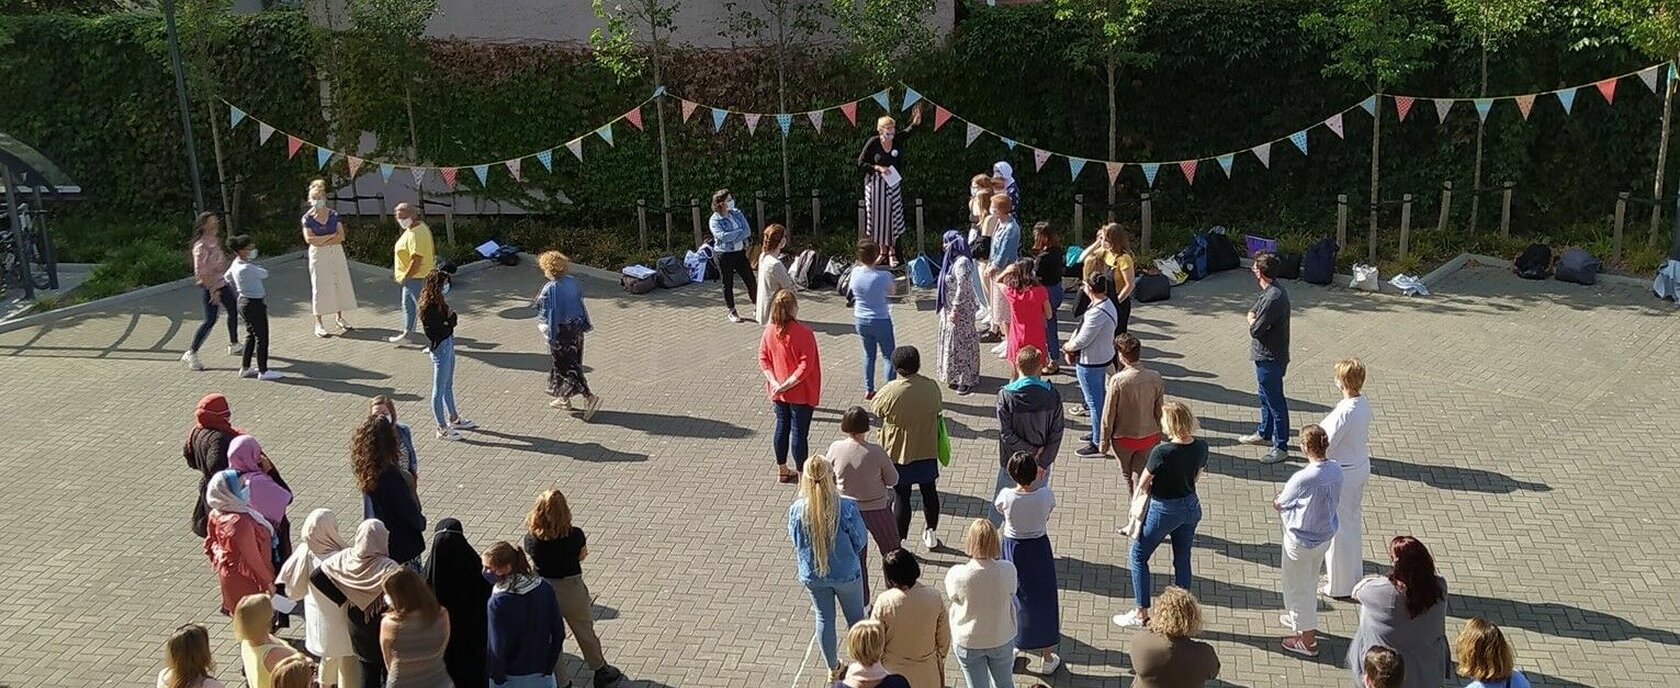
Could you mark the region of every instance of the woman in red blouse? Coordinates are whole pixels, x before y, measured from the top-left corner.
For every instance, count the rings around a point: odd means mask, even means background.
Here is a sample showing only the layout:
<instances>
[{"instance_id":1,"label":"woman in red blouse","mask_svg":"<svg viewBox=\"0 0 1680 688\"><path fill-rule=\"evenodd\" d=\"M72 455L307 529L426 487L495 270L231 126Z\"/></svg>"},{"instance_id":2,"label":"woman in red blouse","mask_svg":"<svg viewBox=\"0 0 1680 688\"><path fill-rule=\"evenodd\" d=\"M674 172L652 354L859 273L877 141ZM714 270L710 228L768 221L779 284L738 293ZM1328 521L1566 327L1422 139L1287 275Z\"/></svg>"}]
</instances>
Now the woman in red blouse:
<instances>
[{"instance_id":1,"label":"woman in red blouse","mask_svg":"<svg viewBox=\"0 0 1680 688\"><path fill-rule=\"evenodd\" d=\"M761 337L759 358L769 396L775 407L776 421L773 442L778 470L778 480L783 483L794 483L809 453L808 437L813 411L820 401L821 383L821 365L815 337L811 328L797 320L797 300L792 292L784 289L777 292L772 300L769 321ZM790 471L787 466L790 440L796 469Z\"/></svg>"}]
</instances>

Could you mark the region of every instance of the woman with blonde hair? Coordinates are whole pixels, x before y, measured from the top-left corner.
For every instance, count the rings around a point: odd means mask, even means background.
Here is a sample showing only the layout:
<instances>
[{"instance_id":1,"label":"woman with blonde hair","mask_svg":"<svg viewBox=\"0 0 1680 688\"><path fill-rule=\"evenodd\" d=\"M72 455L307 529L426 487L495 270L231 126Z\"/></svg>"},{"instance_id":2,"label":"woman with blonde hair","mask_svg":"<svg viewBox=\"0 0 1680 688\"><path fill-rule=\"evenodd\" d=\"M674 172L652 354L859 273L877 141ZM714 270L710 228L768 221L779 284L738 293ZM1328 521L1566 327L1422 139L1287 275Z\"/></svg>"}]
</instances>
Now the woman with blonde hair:
<instances>
[{"instance_id":1,"label":"woman with blonde hair","mask_svg":"<svg viewBox=\"0 0 1680 688\"><path fill-rule=\"evenodd\" d=\"M548 383L548 393L554 398L550 403L551 407L572 411L571 397L582 395L586 401L581 418L588 422L599 408L601 398L592 392L584 374L582 360L585 334L593 329L582 295L580 282L568 272L572 261L564 254L551 250L541 254L537 261L548 280L536 298L539 319L538 326L551 352L551 366Z\"/></svg>"},{"instance_id":2,"label":"woman with blonde hair","mask_svg":"<svg viewBox=\"0 0 1680 688\"><path fill-rule=\"evenodd\" d=\"M837 598L848 623L855 624L864 618L865 597L863 591L861 561L869 535L856 501L840 495L830 461L821 455L813 455L806 463L799 480L799 498L788 508L787 527L798 562L798 577L812 597L817 623L816 631L826 664L831 670L830 680L839 680L843 666L838 661L835 609Z\"/></svg>"},{"instance_id":3,"label":"woman with blonde hair","mask_svg":"<svg viewBox=\"0 0 1680 688\"><path fill-rule=\"evenodd\" d=\"M846 670L844 678L835 686L849 688L912 688L912 684L902 675L893 673L882 664L886 649L888 632L882 622L874 619L866 619L852 625L845 639L845 649L852 662Z\"/></svg>"},{"instance_id":4,"label":"woman with blonde hair","mask_svg":"<svg viewBox=\"0 0 1680 688\"><path fill-rule=\"evenodd\" d=\"M436 597L418 573L408 568L398 568L385 577L381 587L390 606L380 625L380 641L381 653L388 670L386 688L445 688L454 685L443 661L450 634L450 616L440 606Z\"/></svg>"},{"instance_id":5,"label":"woman with blonde hair","mask_svg":"<svg viewBox=\"0 0 1680 688\"><path fill-rule=\"evenodd\" d=\"M1182 587L1169 586L1155 602L1147 633L1135 634L1130 650L1133 672L1138 679L1133 683L1133 688L1201 688L1218 676L1221 665L1214 648L1206 642L1193 639L1203 630L1203 618L1197 599Z\"/></svg>"},{"instance_id":6,"label":"woman with blonde hair","mask_svg":"<svg viewBox=\"0 0 1680 688\"><path fill-rule=\"evenodd\" d=\"M759 350L759 361L766 384L767 393L774 406L776 418L773 442L780 483L793 483L804 469L805 457L809 455L809 431L813 412L820 402L822 383L820 357L813 330L797 319L798 305L794 292L784 289L775 293L772 301L769 324L762 333ZM792 471L787 466L790 443L795 466Z\"/></svg>"},{"instance_id":7,"label":"woman with blonde hair","mask_svg":"<svg viewBox=\"0 0 1680 688\"><path fill-rule=\"evenodd\" d=\"M881 116L876 123L876 135L867 140L856 161L858 170L864 174L865 234L882 247L891 267L898 267L898 258L893 248L898 238L905 230L905 217L902 196L902 179L900 167L903 163L903 145L922 118L922 106L918 103L913 110L911 124L900 132L895 120L889 116Z\"/></svg>"},{"instance_id":8,"label":"woman with blonde hair","mask_svg":"<svg viewBox=\"0 0 1680 688\"><path fill-rule=\"evenodd\" d=\"M323 323L324 314L334 313L339 335L353 329L344 318L344 311L356 309L357 305L343 244L346 238L347 227L336 212L328 207L326 182L320 178L311 182L308 192L310 210L300 219L303 237L308 245L308 262L312 295L312 306L315 319L314 335L325 338L331 335Z\"/></svg>"},{"instance_id":9,"label":"woman with blonde hair","mask_svg":"<svg viewBox=\"0 0 1680 688\"><path fill-rule=\"evenodd\" d=\"M773 296L781 290L793 291L797 288L780 256L788 243L788 231L782 224L772 224L764 229L760 255L757 262L756 295L754 303L756 323L768 326Z\"/></svg>"},{"instance_id":10,"label":"woman with blonde hair","mask_svg":"<svg viewBox=\"0 0 1680 688\"><path fill-rule=\"evenodd\" d=\"M249 688L274 688L272 672L280 662L295 652L281 640L270 633L275 611L269 594L253 594L241 599L233 614L233 629L239 644L244 677Z\"/></svg>"},{"instance_id":11,"label":"woman with blonde hair","mask_svg":"<svg viewBox=\"0 0 1680 688\"><path fill-rule=\"evenodd\" d=\"M556 669L560 661L564 629L552 586L534 572L524 550L500 540L486 549L482 556L483 569L494 582L493 592L487 604L488 639L487 648L487 674L491 688L556 688Z\"/></svg>"},{"instance_id":12,"label":"woman with blonde hair","mask_svg":"<svg viewBox=\"0 0 1680 688\"><path fill-rule=\"evenodd\" d=\"M1342 465L1344 475L1336 515L1338 527L1330 542L1325 561L1328 580L1320 591L1331 598L1348 598L1363 572L1363 526L1362 511L1363 493L1371 474L1369 439L1373 411L1362 390L1366 380L1366 367L1357 357L1339 360L1334 367L1336 384L1343 397L1318 425L1328 434L1329 442L1326 457Z\"/></svg>"},{"instance_id":13,"label":"woman with blonde hair","mask_svg":"<svg viewBox=\"0 0 1680 688\"><path fill-rule=\"evenodd\" d=\"M190 623L180 627L165 643L165 667L158 672L156 683L156 688L225 688L223 683L214 677L215 663L210 647L208 633L205 627L198 624Z\"/></svg>"},{"instance_id":14,"label":"woman with blonde hair","mask_svg":"<svg viewBox=\"0 0 1680 688\"><path fill-rule=\"evenodd\" d=\"M1471 617L1456 638L1454 654L1458 672L1473 681L1464 688L1530 688L1530 682L1522 672L1514 668L1514 651L1499 627L1479 617Z\"/></svg>"},{"instance_id":15,"label":"woman with blonde hair","mask_svg":"<svg viewBox=\"0 0 1680 688\"><path fill-rule=\"evenodd\" d=\"M1195 417L1184 403L1173 401L1163 403L1161 424L1165 440L1151 451L1131 500L1132 520L1141 522L1135 527L1130 556L1130 564L1136 609L1113 619L1116 624L1125 627L1143 627L1150 622L1151 581L1149 559L1160 544L1170 538L1174 571L1174 585L1187 589L1192 582L1191 556L1196 529L1203 515L1195 484L1207 463L1209 450L1206 441L1194 436L1197 426Z\"/></svg>"},{"instance_id":16,"label":"woman with blonde hair","mask_svg":"<svg viewBox=\"0 0 1680 688\"><path fill-rule=\"evenodd\" d=\"M301 597L304 605L305 649L320 660L320 685L324 687L337 686L352 688L359 686L359 668L351 642L346 611L309 582L312 574L329 557L347 546L340 533L334 512L323 508L312 511L305 519L301 532L304 546L297 548L281 567L276 580L293 596Z\"/></svg>"},{"instance_id":17,"label":"woman with blonde hair","mask_svg":"<svg viewBox=\"0 0 1680 688\"><path fill-rule=\"evenodd\" d=\"M317 684L313 683L313 678L317 670L316 664L303 654L294 654L277 664L272 673L274 688L314 688ZM324 687L327 684L318 684Z\"/></svg>"},{"instance_id":18,"label":"woman with blonde hair","mask_svg":"<svg viewBox=\"0 0 1680 688\"><path fill-rule=\"evenodd\" d=\"M1092 275L1100 274L1108 278L1110 287L1107 293L1108 299L1115 305L1117 316L1116 334L1127 333L1131 308L1131 295L1135 285L1135 259L1130 252L1129 235L1125 228L1118 223L1110 222L1100 228L1095 239L1081 255L1082 269L1082 280L1088 281ZM1075 317L1081 316L1091 303L1091 297L1082 293L1076 300L1073 313Z\"/></svg>"},{"instance_id":19,"label":"woman with blonde hair","mask_svg":"<svg viewBox=\"0 0 1680 688\"><path fill-rule=\"evenodd\" d=\"M560 615L571 631L597 686L609 685L622 677L622 673L606 662L600 640L593 626L591 595L582 577L581 562L589 556L586 537L582 529L574 525L573 513L564 494L555 488L540 494L526 518L527 533L523 540L523 548L538 575L544 578L554 589ZM562 676L563 666L557 665L555 669L556 676Z\"/></svg>"},{"instance_id":20,"label":"woman with blonde hair","mask_svg":"<svg viewBox=\"0 0 1680 688\"><path fill-rule=\"evenodd\" d=\"M970 559L949 569L945 581L946 594L950 597L950 615L955 654L969 688L1013 688L1012 678L1014 655L1013 641L1017 625L1017 616L1013 600L1018 586L1018 575L1014 564L1003 559L1001 538L996 528L985 518L976 518L968 526L964 539L964 550Z\"/></svg>"}]
</instances>

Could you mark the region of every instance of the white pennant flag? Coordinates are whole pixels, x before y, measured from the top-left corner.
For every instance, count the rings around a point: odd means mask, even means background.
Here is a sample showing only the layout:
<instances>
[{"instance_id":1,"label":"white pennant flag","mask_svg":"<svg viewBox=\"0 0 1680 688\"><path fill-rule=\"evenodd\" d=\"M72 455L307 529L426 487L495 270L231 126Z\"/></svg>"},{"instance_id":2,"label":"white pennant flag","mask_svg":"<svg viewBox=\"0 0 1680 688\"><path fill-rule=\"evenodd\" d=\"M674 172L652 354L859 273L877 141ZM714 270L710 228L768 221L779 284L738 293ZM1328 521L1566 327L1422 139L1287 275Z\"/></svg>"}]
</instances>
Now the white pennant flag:
<instances>
[{"instance_id":1,"label":"white pennant flag","mask_svg":"<svg viewBox=\"0 0 1680 688\"><path fill-rule=\"evenodd\" d=\"M1658 91L1657 82L1662 69L1662 65L1657 65L1650 68L1639 73L1639 76L1646 86L1654 93Z\"/></svg>"},{"instance_id":2,"label":"white pennant flag","mask_svg":"<svg viewBox=\"0 0 1680 688\"><path fill-rule=\"evenodd\" d=\"M275 128L265 123L259 123L259 145L263 144L272 136L275 131Z\"/></svg>"},{"instance_id":3,"label":"white pennant flag","mask_svg":"<svg viewBox=\"0 0 1680 688\"><path fill-rule=\"evenodd\" d=\"M822 130L822 126L824 115L823 111L811 111L807 113L808 117L816 131L820 134Z\"/></svg>"},{"instance_id":4,"label":"white pennant flag","mask_svg":"<svg viewBox=\"0 0 1680 688\"><path fill-rule=\"evenodd\" d=\"M1449 112L1456 101L1449 99L1434 99L1434 103L1438 114L1438 120L1444 123Z\"/></svg>"},{"instance_id":5,"label":"white pennant flag","mask_svg":"<svg viewBox=\"0 0 1680 688\"><path fill-rule=\"evenodd\" d=\"M1342 114L1338 113L1326 119L1324 123L1328 128L1340 138L1345 138L1343 127L1343 119Z\"/></svg>"},{"instance_id":6,"label":"white pennant flag","mask_svg":"<svg viewBox=\"0 0 1680 688\"><path fill-rule=\"evenodd\" d=\"M758 114L746 114L744 117L750 135L756 133L756 127L762 115Z\"/></svg>"},{"instance_id":7,"label":"white pennant flag","mask_svg":"<svg viewBox=\"0 0 1680 688\"><path fill-rule=\"evenodd\" d=\"M1268 142L1257 146L1250 150L1256 156L1263 166L1269 168L1269 159L1272 143Z\"/></svg>"},{"instance_id":8,"label":"white pennant flag","mask_svg":"<svg viewBox=\"0 0 1680 688\"><path fill-rule=\"evenodd\" d=\"M970 146L982 131L980 127L972 123L967 124L965 147Z\"/></svg>"},{"instance_id":9,"label":"white pennant flag","mask_svg":"<svg viewBox=\"0 0 1680 688\"><path fill-rule=\"evenodd\" d=\"M411 170L415 186L418 191L422 186L426 171L426 168L414 167Z\"/></svg>"}]
</instances>

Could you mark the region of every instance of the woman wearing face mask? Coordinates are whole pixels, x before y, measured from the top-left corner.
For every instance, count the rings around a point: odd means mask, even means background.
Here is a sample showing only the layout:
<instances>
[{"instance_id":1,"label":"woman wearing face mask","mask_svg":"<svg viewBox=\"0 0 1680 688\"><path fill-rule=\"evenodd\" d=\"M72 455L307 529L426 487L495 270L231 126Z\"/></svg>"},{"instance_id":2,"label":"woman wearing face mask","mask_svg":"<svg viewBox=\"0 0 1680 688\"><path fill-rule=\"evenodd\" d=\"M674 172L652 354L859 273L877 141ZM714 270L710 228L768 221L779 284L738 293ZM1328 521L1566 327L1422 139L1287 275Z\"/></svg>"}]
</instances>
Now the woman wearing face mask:
<instances>
[{"instance_id":1,"label":"woman wearing face mask","mask_svg":"<svg viewBox=\"0 0 1680 688\"><path fill-rule=\"evenodd\" d=\"M491 688L556 688L555 666L560 658L564 629L554 589L546 580L536 575L524 551L504 541L498 541L485 550L482 556L483 570L493 582L493 591L487 604L488 636L487 673Z\"/></svg>"},{"instance_id":2,"label":"woman wearing face mask","mask_svg":"<svg viewBox=\"0 0 1680 688\"><path fill-rule=\"evenodd\" d=\"M733 323L743 322L737 312L734 287L737 275L746 287L749 301L758 302L757 294L767 293L761 289L755 290L755 283L747 253L752 231L751 226L742 212L737 209L732 193L726 189L720 189L712 196L712 207L714 211L708 222L712 238L713 250L719 269L729 321Z\"/></svg>"},{"instance_id":3,"label":"woman wearing face mask","mask_svg":"<svg viewBox=\"0 0 1680 688\"><path fill-rule=\"evenodd\" d=\"M878 118L876 129L878 134L867 141L857 159L858 169L864 174L865 228L867 236L883 248L890 266L896 268L899 262L894 247L897 239L905 230L904 204L902 198L902 185L903 145L916 125L921 124L922 108L919 102L912 112L911 125L900 132L893 117L885 116Z\"/></svg>"},{"instance_id":4,"label":"woman wearing face mask","mask_svg":"<svg viewBox=\"0 0 1680 688\"><path fill-rule=\"evenodd\" d=\"M456 410L454 387L455 356L453 335L458 322L458 315L447 303L444 296L449 279L448 274L434 269L426 278L421 288L418 303L421 323L428 342L428 351L434 364L431 399L437 427L436 438L449 441L459 441L464 438L457 431L477 429L476 423L461 417Z\"/></svg>"},{"instance_id":5,"label":"woman wearing face mask","mask_svg":"<svg viewBox=\"0 0 1680 688\"><path fill-rule=\"evenodd\" d=\"M757 295L762 295L763 299L755 297L755 319L761 326L768 325L773 297L778 291L785 290L793 291L797 288L780 256L788 243L788 233L785 227L779 224L772 224L764 229L762 249L757 268Z\"/></svg>"},{"instance_id":6,"label":"woman wearing face mask","mask_svg":"<svg viewBox=\"0 0 1680 688\"><path fill-rule=\"evenodd\" d=\"M315 321L314 334L323 339L331 334L323 324L324 315L332 312L335 316L335 324L340 334L352 329L343 317L344 311L356 309L356 299L343 246L346 236L346 227L337 213L328 207L326 182L319 178L310 183L308 194L310 209L301 220L303 237L308 245L308 261L311 278L312 302Z\"/></svg>"},{"instance_id":7,"label":"woman wearing face mask","mask_svg":"<svg viewBox=\"0 0 1680 688\"><path fill-rule=\"evenodd\" d=\"M211 332L220 313L225 310L229 341L229 355L237 354L241 350L238 338L237 294L232 286L223 277L229 262L219 237L220 223L218 216L212 212L202 212L197 218L190 251L195 281L199 287L204 310L204 319L194 334L190 347L181 358L193 370L203 370L203 365L198 356L198 351Z\"/></svg>"}]
</instances>

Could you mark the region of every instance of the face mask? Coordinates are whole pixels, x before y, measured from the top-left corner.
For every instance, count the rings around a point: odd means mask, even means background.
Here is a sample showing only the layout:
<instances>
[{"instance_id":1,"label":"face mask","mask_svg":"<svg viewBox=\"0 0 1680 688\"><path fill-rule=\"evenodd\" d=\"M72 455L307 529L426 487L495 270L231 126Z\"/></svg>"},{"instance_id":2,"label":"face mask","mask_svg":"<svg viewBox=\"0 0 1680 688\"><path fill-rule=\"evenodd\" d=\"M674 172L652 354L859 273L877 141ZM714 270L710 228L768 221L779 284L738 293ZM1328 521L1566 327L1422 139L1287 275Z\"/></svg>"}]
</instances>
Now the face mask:
<instances>
[{"instance_id":1,"label":"face mask","mask_svg":"<svg viewBox=\"0 0 1680 688\"><path fill-rule=\"evenodd\" d=\"M387 594L382 597L384 603L386 607L395 607L391 599Z\"/></svg>"},{"instance_id":2,"label":"face mask","mask_svg":"<svg viewBox=\"0 0 1680 688\"><path fill-rule=\"evenodd\" d=\"M411 228L413 224L413 220L409 218L399 218L398 221L399 226L405 230Z\"/></svg>"},{"instance_id":3,"label":"face mask","mask_svg":"<svg viewBox=\"0 0 1680 688\"><path fill-rule=\"evenodd\" d=\"M258 258L259 252L257 248L253 247L254 248L249 249L248 256L246 259L248 261L253 261Z\"/></svg>"},{"instance_id":4,"label":"face mask","mask_svg":"<svg viewBox=\"0 0 1680 688\"><path fill-rule=\"evenodd\" d=\"M881 136L884 138L893 138L896 132L896 129L886 129L881 132Z\"/></svg>"},{"instance_id":5,"label":"face mask","mask_svg":"<svg viewBox=\"0 0 1680 688\"><path fill-rule=\"evenodd\" d=\"M311 204L312 208L316 210L324 209L328 203L323 199L312 199Z\"/></svg>"},{"instance_id":6,"label":"face mask","mask_svg":"<svg viewBox=\"0 0 1680 688\"><path fill-rule=\"evenodd\" d=\"M487 569L481 569L481 575L485 581L493 585L498 582L498 578L494 573Z\"/></svg>"},{"instance_id":7,"label":"face mask","mask_svg":"<svg viewBox=\"0 0 1680 688\"><path fill-rule=\"evenodd\" d=\"M449 281L445 281L441 289L442 293L447 294L451 291L451 287L452 283Z\"/></svg>"},{"instance_id":8,"label":"face mask","mask_svg":"<svg viewBox=\"0 0 1680 688\"><path fill-rule=\"evenodd\" d=\"M980 187L971 185L971 197L978 197L983 189Z\"/></svg>"},{"instance_id":9,"label":"face mask","mask_svg":"<svg viewBox=\"0 0 1680 688\"><path fill-rule=\"evenodd\" d=\"M729 199L726 203L726 210L733 213L736 209L736 203L734 199Z\"/></svg>"}]
</instances>

